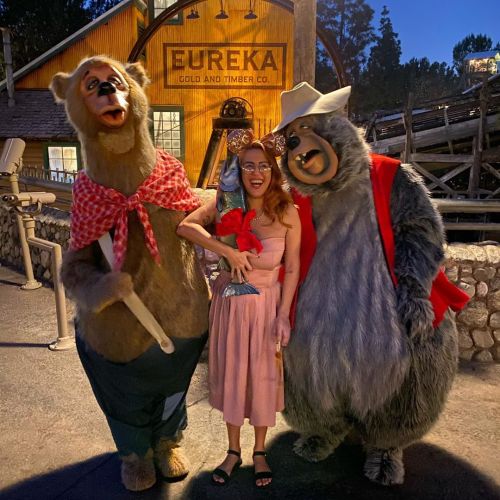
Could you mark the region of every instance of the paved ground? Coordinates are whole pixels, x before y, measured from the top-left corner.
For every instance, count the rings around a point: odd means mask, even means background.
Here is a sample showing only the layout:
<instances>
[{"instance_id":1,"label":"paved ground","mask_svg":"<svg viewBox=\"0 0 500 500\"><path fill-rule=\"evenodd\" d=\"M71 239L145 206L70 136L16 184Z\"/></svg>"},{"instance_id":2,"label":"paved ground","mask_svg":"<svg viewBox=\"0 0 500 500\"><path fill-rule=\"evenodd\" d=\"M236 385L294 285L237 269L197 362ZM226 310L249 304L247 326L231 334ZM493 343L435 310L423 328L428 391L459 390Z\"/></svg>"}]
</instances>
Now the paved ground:
<instances>
[{"instance_id":1,"label":"paved ground","mask_svg":"<svg viewBox=\"0 0 500 500\"><path fill-rule=\"evenodd\" d=\"M432 432L405 451L406 481L403 486L389 489L373 486L361 474L363 456L359 445L342 446L335 454L319 464L306 463L292 453L291 446L296 436L279 416L277 427L272 430L268 447L270 463L275 471L274 485L264 493L253 487L251 462L252 432L247 425L243 431L244 465L230 484L222 488L210 485L209 472L223 459L225 448L225 429L219 413L210 409L207 400L206 377L206 357L200 361L189 394L189 425L185 441L186 450L192 462L192 472L184 482L173 485L161 482L147 492L132 494L122 488L119 476L119 463L106 422L95 401L75 351L51 352L46 346L55 339L57 330L52 289L46 288L28 292L18 289L24 277L10 268L0 267L0 499L19 500L37 499L83 500L148 499L308 499L500 499L500 365L467 365L461 367L445 411Z\"/></svg>"}]
</instances>

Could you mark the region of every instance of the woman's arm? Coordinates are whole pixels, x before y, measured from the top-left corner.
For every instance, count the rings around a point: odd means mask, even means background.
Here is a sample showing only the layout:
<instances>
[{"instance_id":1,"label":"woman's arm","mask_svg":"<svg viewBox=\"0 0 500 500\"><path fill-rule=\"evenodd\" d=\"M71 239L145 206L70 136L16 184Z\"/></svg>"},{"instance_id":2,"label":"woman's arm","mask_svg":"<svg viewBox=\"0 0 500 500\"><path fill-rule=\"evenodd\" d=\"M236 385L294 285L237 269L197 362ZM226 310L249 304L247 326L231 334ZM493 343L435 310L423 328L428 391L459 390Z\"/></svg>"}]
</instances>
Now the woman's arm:
<instances>
[{"instance_id":1,"label":"woman's arm","mask_svg":"<svg viewBox=\"0 0 500 500\"><path fill-rule=\"evenodd\" d=\"M215 219L217 211L215 199L209 203L199 208L186 216L177 228L177 234L182 237L194 243L214 252L223 257L227 260L231 268L231 276L242 281L242 276L247 280L246 270L253 270L248 258L252 254L249 252L241 252L222 242L213 237L204 227L212 223Z\"/></svg>"},{"instance_id":2,"label":"woman's arm","mask_svg":"<svg viewBox=\"0 0 500 500\"><path fill-rule=\"evenodd\" d=\"M291 225L286 234L285 245L285 274L282 287L281 300L276 325L276 330L277 342L280 342L282 346L287 346L290 335L290 327L289 316L291 306L298 282L300 267L300 255L301 225L297 209L291 204L285 218L285 222Z\"/></svg>"}]
</instances>

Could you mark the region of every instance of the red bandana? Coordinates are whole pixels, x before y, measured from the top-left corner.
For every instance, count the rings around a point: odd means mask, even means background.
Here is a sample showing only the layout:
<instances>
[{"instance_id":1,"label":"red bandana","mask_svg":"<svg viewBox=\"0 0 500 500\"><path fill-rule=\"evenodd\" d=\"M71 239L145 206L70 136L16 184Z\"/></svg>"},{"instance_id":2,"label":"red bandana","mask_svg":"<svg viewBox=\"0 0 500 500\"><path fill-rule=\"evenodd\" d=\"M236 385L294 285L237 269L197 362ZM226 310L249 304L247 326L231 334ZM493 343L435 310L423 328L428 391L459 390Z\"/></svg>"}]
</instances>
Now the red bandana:
<instances>
[{"instance_id":1,"label":"red bandana","mask_svg":"<svg viewBox=\"0 0 500 500\"><path fill-rule=\"evenodd\" d=\"M73 200L71 216L71 234L70 249L77 250L87 246L98 239L113 227L115 227L113 249L115 257L114 270L121 269L126 255L128 231L128 212L136 209L144 229L146 245L156 262L160 263L160 255L148 214L143 204L145 201L170 210L189 211L198 207L200 203L196 195L192 192L183 166L177 159L158 149L156 166L153 171L132 196L127 197L113 188L107 188L94 182L83 171L79 174L73 187Z\"/></svg>"},{"instance_id":2,"label":"red bandana","mask_svg":"<svg viewBox=\"0 0 500 500\"><path fill-rule=\"evenodd\" d=\"M242 208L235 208L222 216L220 223L216 223L216 236L225 236L233 234L236 234L236 243L239 251L247 251L255 248L258 254L262 251L263 246L256 236L251 232L250 223L254 218L257 212L253 209L249 211L244 215Z\"/></svg>"}]
</instances>

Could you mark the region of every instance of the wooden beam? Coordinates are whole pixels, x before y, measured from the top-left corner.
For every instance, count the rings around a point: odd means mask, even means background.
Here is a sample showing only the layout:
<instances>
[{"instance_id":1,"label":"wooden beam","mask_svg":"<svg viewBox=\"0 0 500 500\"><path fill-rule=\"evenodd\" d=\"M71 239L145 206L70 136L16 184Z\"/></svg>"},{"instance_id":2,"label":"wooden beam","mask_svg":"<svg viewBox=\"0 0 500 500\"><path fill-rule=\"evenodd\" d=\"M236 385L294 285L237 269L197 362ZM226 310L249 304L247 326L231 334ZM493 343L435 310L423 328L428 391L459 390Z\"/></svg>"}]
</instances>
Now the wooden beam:
<instances>
[{"instance_id":1,"label":"wooden beam","mask_svg":"<svg viewBox=\"0 0 500 500\"><path fill-rule=\"evenodd\" d=\"M497 171L493 166L488 163L483 163L481 164L482 168L495 177L499 179L500 179L500 172Z\"/></svg>"},{"instance_id":2,"label":"wooden beam","mask_svg":"<svg viewBox=\"0 0 500 500\"><path fill-rule=\"evenodd\" d=\"M473 155L446 154L415 153L412 153L410 156L410 161L422 162L443 163L472 163L474 158Z\"/></svg>"},{"instance_id":3,"label":"wooden beam","mask_svg":"<svg viewBox=\"0 0 500 500\"><path fill-rule=\"evenodd\" d=\"M439 178L442 182L447 182L451 179L457 175L458 175L467 169L471 167L471 163L467 163L460 165L443 175ZM428 186L428 190L433 190L436 186L436 184L434 183Z\"/></svg>"},{"instance_id":4,"label":"wooden beam","mask_svg":"<svg viewBox=\"0 0 500 500\"><path fill-rule=\"evenodd\" d=\"M316 48L316 0L294 0L294 85L306 80L310 85L315 86L315 70Z\"/></svg>"},{"instance_id":5,"label":"wooden beam","mask_svg":"<svg viewBox=\"0 0 500 500\"><path fill-rule=\"evenodd\" d=\"M491 148L484 150L481 157L481 161L484 162L500 162L500 146L496 146L498 147Z\"/></svg>"},{"instance_id":6,"label":"wooden beam","mask_svg":"<svg viewBox=\"0 0 500 500\"><path fill-rule=\"evenodd\" d=\"M446 142L447 138L445 126L443 126L413 133L413 143L416 148L424 147ZM403 151L405 143L405 136L400 136L378 140L376 145L372 144L373 152L381 154L395 154ZM466 137L473 137L477 132L479 119L477 118L463 122L450 125L448 134L451 139L460 139ZM486 130L491 132L500 130L500 113L487 116L486 121Z\"/></svg>"},{"instance_id":7,"label":"wooden beam","mask_svg":"<svg viewBox=\"0 0 500 500\"><path fill-rule=\"evenodd\" d=\"M483 231L500 231L500 223L463 223L449 222L445 222L444 226L446 230L462 230Z\"/></svg>"},{"instance_id":8,"label":"wooden beam","mask_svg":"<svg viewBox=\"0 0 500 500\"><path fill-rule=\"evenodd\" d=\"M412 166L422 175L426 177L432 181L441 188L448 193L454 196L456 195L455 191L454 191L448 186L438 178L429 172L424 168L417 163L415 162L411 162Z\"/></svg>"},{"instance_id":9,"label":"wooden beam","mask_svg":"<svg viewBox=\"0 0 500 500\"><path fill-rule=\"evenodd\" d=\"M456 199L452 200L440 199L432 199L433 205L442 213L475 213L496 212L500 212L500 200L496 201L490 200L464 200Z\"/></svg>"}]
</instances>

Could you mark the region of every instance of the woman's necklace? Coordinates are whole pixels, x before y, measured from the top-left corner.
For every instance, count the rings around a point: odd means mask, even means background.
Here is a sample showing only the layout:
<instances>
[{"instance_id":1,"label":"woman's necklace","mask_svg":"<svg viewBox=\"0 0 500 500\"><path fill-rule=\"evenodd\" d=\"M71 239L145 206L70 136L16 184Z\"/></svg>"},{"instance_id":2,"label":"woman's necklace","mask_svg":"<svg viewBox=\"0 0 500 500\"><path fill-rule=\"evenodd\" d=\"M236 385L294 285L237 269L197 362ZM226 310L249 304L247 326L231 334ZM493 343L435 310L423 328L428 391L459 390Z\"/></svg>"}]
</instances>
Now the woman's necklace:
<instances>
[{"instance_id":1,"label":"woman's necklace","mask_svg":"<svg viewBox=\"0 0 500 500\"><path fill-rule=\"evenodd\" d=\"M262 219L262 218L264 215L264 211L265 210L261 209L260 213L253 218L251 222L255 223Z\"/></svg>"}]
</instances>

